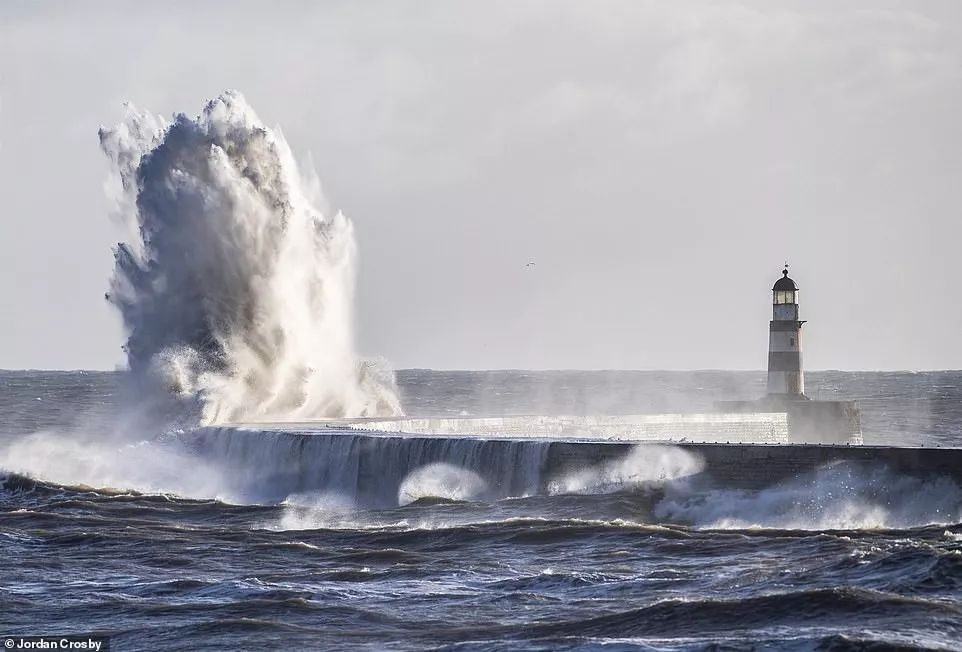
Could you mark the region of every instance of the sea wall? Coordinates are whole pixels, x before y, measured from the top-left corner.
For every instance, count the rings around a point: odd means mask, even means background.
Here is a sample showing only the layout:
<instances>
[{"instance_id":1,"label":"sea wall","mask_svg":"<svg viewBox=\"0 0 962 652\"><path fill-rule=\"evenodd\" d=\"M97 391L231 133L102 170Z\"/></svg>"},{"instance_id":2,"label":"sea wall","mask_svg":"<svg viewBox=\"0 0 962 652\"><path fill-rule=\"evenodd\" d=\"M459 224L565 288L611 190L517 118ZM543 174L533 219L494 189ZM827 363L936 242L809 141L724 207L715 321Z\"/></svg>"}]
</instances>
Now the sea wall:
<instances>
[{"instance_id":1,"label":"sea wall","mask_svg":"<svg viewBox=\"0 0 962 652\"><path fill-rule=\"evenodd\" d=\"M687 443L674 446L699 456L704 462L703 478L719 486L752 489L762 488L798 477L815 469L835 463L847 463L868 467L883 467L897 473L925 478L946 476L962 484L962 449L948 448L911 448L847 445L792 444L776 445L706 444ZM556 442L551 447L546 459L546 468L554 472L615 459L624 454L616 444L584 444Z\"/></svg>"},{"instance_id":2,"label":"sea wall","mask_svg":"<svg viewBox=\"0 0 962 652\"><path fill-rule=\"evenodd\" d=\"M735 488L761 488L795 478L823 466L840 462L870 467L885 467L895 472L927 478L947 476L962 484L962 449L921 449L866 446L713 444L697 443L662 444L624 441L555 441L542 439L411 436L343 431L319 431L270 429L202 428L185 434L191 445L225 476L227 494L249 500L269 502L283 500L291 494L317 492L345 495L364 505L389 507L397 504L400 487L411 474L437 464L470 472L484 481L488 499L552 492L559 479L594 469L615 468L629 460L646 479L676 479L679 467L694 481ZM659 471L667 458L671 468Z\"/></svg>"}]
</instances>

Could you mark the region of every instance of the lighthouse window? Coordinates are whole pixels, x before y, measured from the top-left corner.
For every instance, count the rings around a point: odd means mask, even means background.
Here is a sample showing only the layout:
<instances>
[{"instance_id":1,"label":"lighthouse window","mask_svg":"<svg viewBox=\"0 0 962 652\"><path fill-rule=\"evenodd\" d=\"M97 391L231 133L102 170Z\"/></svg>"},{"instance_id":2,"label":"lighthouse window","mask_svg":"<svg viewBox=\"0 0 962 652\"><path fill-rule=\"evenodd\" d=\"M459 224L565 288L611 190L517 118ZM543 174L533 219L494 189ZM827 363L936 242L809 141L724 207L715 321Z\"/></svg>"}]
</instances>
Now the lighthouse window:
<instances>
[{"instance_id":1,"label":"lighthouse window","mask_svg":"<svg viewBox=\"0 0 962 652\"><path fill-rule=\"evenodd\" d=\"M786 304L795 304L795 293L792 291L776 291L774 298L774 303L779 305Z\"/></svg>"},{"instance_id":2,"label":"lighthouse window","mask_svg":"<svg viewBox=\"0 0 962 652\"><path fill-rule=\"evenodd\" d=\"M795 338L790 338L790 346L794 347L796 344Z\"/></svg>"}]
</instances>

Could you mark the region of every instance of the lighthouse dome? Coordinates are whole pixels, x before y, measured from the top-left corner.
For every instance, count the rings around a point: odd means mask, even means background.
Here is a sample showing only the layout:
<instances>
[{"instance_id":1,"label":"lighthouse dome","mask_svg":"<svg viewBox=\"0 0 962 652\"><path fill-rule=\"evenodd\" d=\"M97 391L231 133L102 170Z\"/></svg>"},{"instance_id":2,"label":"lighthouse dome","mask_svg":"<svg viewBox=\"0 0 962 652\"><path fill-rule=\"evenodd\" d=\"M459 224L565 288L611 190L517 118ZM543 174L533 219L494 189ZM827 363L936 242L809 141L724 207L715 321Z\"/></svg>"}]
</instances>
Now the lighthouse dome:
<instances>
[{"instance_id":1,"label":"lighthouse dome","mask_svg":"<svg viewBox=\"0 0 962 652\"><path fill-rule=\"evenodd\" d=\"M772 289L774 291L797 291L798 288L794 280L788 277L788 270L787 268L782 271L783 277L777 280Z\"/></svg>"}]
</instances>

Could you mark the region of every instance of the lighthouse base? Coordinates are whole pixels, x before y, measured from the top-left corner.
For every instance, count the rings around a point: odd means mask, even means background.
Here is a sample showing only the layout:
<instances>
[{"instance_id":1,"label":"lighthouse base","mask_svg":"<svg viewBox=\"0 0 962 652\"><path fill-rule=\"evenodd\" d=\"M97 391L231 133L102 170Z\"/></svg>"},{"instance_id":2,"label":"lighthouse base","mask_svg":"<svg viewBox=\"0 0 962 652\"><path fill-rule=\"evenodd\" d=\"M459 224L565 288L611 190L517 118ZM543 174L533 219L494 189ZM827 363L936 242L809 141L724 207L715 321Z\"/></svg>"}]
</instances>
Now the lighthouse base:
<instances>
[{"instance_id":1,"label":"lighthouse base","mask_svg":"<svg viewBox=\"0 0 962 652\"><path fill-rule=\"evenodd\" d=\"M857 401L823 401L774 396L768 396L754 401L726 401L715 403L718 411L739 413L750 412L786 413L788 422L788 440L793 443L828 444L863 444L859 407Z\"/></svg>"}]
</instances>

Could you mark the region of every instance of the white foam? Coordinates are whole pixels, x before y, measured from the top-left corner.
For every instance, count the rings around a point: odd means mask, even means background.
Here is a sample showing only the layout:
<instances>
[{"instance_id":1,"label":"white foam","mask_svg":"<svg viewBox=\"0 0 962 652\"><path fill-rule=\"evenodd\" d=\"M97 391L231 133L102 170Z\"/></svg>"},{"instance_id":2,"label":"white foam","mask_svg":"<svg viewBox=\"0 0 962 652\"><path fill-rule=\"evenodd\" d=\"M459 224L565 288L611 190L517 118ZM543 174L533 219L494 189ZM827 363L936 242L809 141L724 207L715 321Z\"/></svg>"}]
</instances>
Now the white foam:
<instances>
[{"instance_id":1,"label":"white foam","mask_svg":"<svg viewBox=\"0 0 962 652\"><path fill-rule=\"evenodd\" d=\"M423 466L409 473L401 483L398 492L398 505L405 505L423 498L441 498L466 501L479 499L485 496L489 487L481 476L467 469L441 462L437 462Z\"/></svg>"},{"instance_id":2,"label":"white foam","mask_svg":"<svg viewBox=\"0 0 962 652\"><path fill-rule=\"evenodd\" d=\"M677 447L652 445L634 447L624 458L566 473L549 481L547 488L549 494L593 494L612 493L644 486L660 486L668 482L696 474L704 470L705 462L699 455Z\"/></svg>"},{"instance_id":3,"label":"white foam","mask_svg":"<svg viewBox=\"0 0 962 652\"><path fill-rule=\"evenodd\" d=\"M925 480L893 473L882 468L865 469L838 462L799 479L756 491L717 489L702 491L683 486L670 487L667 495L656 507L655 514L657 518L674 522L683 522L710 529L731 529L764 528L813 530L902 528L936 524L949 524L962 522L962 489L948 478L938 477Z\"/></svg>"}]
</instances>

